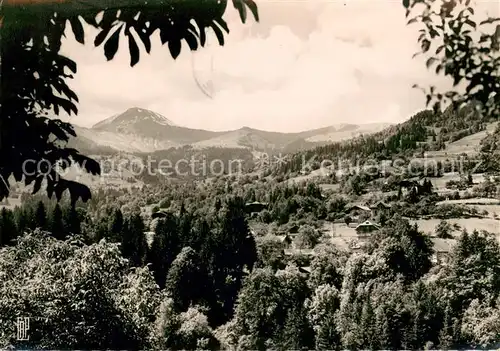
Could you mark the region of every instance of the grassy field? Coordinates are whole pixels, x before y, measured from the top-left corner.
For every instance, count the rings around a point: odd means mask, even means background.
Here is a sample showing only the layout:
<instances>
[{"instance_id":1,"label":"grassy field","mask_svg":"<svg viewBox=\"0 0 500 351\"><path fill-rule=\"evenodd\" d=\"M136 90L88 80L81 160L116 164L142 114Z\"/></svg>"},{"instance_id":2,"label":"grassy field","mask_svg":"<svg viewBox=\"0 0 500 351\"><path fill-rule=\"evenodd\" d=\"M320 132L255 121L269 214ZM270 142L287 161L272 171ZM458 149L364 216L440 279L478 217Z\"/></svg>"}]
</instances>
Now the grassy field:
<instances>
[{"instance_id":1,"label":"grassy field","mask_svg":"<svg viewBox=\"0 0 500 351\"><path fill-rule=\"evenodd\" d=\"M338 190L340 188L340 184L319 184L319 188L320 186L321 190L326 191L332 190L333 191Z\"/></svg>"},{"instance_id":2,"label":"grassy field","mask_svg":"<svg viewBox=\"0 0 500 351\"><path fill-rule=\"evenodd\" d=\"M464 205L471 208L475 208L479 212L488 211L488 217L493 218L495 217L495 214L500 217L500 200L488 198L469 198L471 199L450 200L442 201L437 203L437 205L447 204L451 204Z\"/></svg>"},{"instance_id":3,"label":"grassy field","mask_svg":"<svg viewBox=\"0 0 500 351\"><path fill-rule=\"evenodd\" d=\"M449 200L438 202L437 205L446 204L450 204L481 205L500 205L500 200L496 199L488 198L468 198L470 199Z\"/></svg>"},{"instance_id":4,"label":"grassy field","mask_svg":"<svg viewBox=\"0 0 500 351\"><path fill-rule=\"evenodd\" d=\"M445 150L427 152L427 156L431 158L443 158L455 156L465 153L471 156L479 152L480 142L489 134L493 133L496 127L497 123L492 123L487 125L486 130L468 136L453 142L447 144Z\"/></svg>"},{"instance_id":5,"label":"grassy field","mask_svg":"<svg viewBox=\"0 0 500 351\"><path fill-rule=\"evenodd\" d=\"M434 188L439 191L440 190L449 190L447 189L446 188L446 183L452 180L458 181L460 180L460 176L458 172L454 172L452 173L445 173L442 177L438 177L434 178L434 177L429 178L429 179L432 183ZM484 182L484 175L482 174L473 174L472 176L474 185L475 184L479 184Z\"/></svg>"},{"instance_id":6,"label":"grassy field","mask_svg":"<svg viewBox=\"0 0 500 351\"><path fill-rule=\"evenodd\" d=\"M453 224L457 223L462 229L467 229L467 231L471 232L475 229L480 230L485 230L489 232L500 234L500 221L489 218L484 218L480 219L476 218L458 218L446 220L448 223ZM423 219L419 220L412 220L411 223L416 223L421 231L428 233L434 233L436 227L441 220L439 219ZM453 234L460 234L460 231L458 231Z\"/></svg>"}]
</instances>

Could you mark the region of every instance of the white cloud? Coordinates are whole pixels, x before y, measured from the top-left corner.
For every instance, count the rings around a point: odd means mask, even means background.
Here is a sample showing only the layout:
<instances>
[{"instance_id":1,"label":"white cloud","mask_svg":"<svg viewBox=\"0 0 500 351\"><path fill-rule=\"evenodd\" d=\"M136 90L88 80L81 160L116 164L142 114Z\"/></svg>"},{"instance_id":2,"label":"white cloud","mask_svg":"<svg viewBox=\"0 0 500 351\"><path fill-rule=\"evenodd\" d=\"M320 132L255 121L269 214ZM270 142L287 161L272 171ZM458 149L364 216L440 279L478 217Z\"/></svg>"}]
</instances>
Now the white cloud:
<instances>
[{"instance_id":1,"label":"white cloud","mask_svg":"<svg viewBox=\"0 0 500 351\"><path fill-rule=\"evenodd\" d=\"M413 53L417 51L417 27L407 27L403 9L400 3L386 1L364 2L318 2L312 7L311 1L292 5L285 3L260 6L262 23L241 25L234 9L226 15L231 31L223 48L215 44L215 37L210 36L210 46L192 55L186 44L176 62L171 58L166 47L162 47L158 39L154 40L151 55L142 54L140 63L131 69L125 40L114 61L106 62L101 48L95 49L90 45L82 46L69 39L62 48L78 62L78 76L71 85L80 97L80 115L72 120L80 124L88 125L133 106L149 108L163 114L177 124L195 128L225 130L238 128L244 125L269 130L295 131L320 127L335 123L393 122L408 118L410 113L425 106L422 94L410 87L415 83L427 84L435 78L426 69L422 59L412 59ZM193 59L197 76L202 80L212 79L216 94L213 100L208 99L198 89L193 78ZM249 27L256 33L248 36ZM210 73L212 59L215 72Z\"/></svg>"}]
</instances>

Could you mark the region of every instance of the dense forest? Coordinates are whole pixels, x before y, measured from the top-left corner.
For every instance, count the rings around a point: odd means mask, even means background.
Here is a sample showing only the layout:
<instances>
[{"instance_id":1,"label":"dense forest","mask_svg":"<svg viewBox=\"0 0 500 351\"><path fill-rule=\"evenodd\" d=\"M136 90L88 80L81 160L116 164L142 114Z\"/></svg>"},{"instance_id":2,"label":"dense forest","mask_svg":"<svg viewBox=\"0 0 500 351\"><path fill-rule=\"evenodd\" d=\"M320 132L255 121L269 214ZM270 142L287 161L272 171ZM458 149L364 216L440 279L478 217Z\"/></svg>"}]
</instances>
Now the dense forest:
<instances>
[{"instance_id":1,"label":"dense forest","mask_svg":"<svg viewBox=\"0 0 500 351\"><path fill-rule=\"evenodd\" d=\"M391 160L397 158L409 158L415 155L422 155L426 151L436 151L445 149L446 143L455 141L467 136L484 130L487 124L495 121L476 112L472 104L461 108L448 107L443 113L427 110L422 111L411 117L408 121L389 128L381 132L366 136L363 135L350 140L331 144L296 153L288 163L275 168L272 174L287 174L300 171L304 169L305 160L309 170L319 169L322 161L327 160L335 166L344 163L348 163L362 165L370 161Z\"/></svg>"},{"instance_id":2,"label":"dense forest","mask_svg":"<svg viewBox=\"0 0 500 351\"><path fill-rule=\"evenodd\" d=\"M326 197L315 182L293 185L251 178L232 179L226 175L211 182L186 182L147 186L141 190L99 190L88 203L78 203L74 209L67 198L59 203L42 196L22 195L22 205L11 210L3 209L0 216L0 269L3 281L0 309L2 317L1 343L20 347L55 348L112 348L219 349L327 349L358 348L391 349L453 348L491 346L499 342L500 298L500 248L495 238L486 232L463 230L448 265L437 265L430 260L434 250L428 237L400 215L409 211L438 211L431 185L424 183L418 193L409 192L379 221L383 227L367 247L353 254L331 245L321 244L318 221L345 217L350 199L349 190ZM252 231L250 223L267 223L276 227L275 234L297 227L302 248L315 248L316 255L283 255L283 244L273 235ZM23 344L13 339L15 325L6 321L23 314L39 317L32 321L30 340ZM253 218L245 209L245 204L253 201L265 202L268 207ZM164 214L153 220L145 208ZM302 271L303 266L310 266L310 272ZM456 206L447 210L461 210Z\"/></svg>"}]
</instances>

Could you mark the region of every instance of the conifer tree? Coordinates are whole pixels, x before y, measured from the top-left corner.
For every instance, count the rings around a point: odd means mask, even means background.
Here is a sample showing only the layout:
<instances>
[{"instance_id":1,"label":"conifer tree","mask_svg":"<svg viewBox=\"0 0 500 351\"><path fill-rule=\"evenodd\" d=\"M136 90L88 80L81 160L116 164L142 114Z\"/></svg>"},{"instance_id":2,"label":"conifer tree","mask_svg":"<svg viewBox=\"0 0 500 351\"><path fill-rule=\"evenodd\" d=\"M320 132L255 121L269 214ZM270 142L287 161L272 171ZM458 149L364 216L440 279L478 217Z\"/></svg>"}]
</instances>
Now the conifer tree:
<instances>
[{"instance_id":1,"label":"conifer tree","mask_svg":"<svg viewBox=\"0 0 500 351\"><path fill-rule=\"evenodd\" d=\"M185 311L191 305L196 305L206 291L203 285L203 278L200 273L196 251L189 247L184 247L174 260L167 274L165 288L174 301L177 311Z\"/></svg>"},{"instance_id":2,"label":"conifer tree","mask_svg":"<svg viewBox=\"0 0 500 351\"><path fill-rule=\"evenodd\" d=\"M171 265L179 251L179 241L177 227L177 222L174 216L171 215L158 222L155 232L154 238L150 248L148 261L151 263L151 267L156 281L160 288L164 288L167 273Z\"/></svg>"},{"instance_id":3,"label":"conifer tree","mask_svg":"<svg viewBox=\"0 0 500 351\"><path fill-rule=\"evenodd\" d=\"M67 209L65 217L65 222L66 232L68 233L75 234L79 234L81 231L81 221L80 216L77 210L74 206L71 206Z\"/></svg>"},{"instance_id":4,"label":"conifer tree","mask_svg":"<svg viewBox=\"0 0 500 351\"><path fill-rule=\"evenodd\" d=\"M25 233L23 232L30 227L30 218L29 214L25 208L21 208L17 207L15 211L15 214L16 222L19 234Z\"/></svg>"},{"instance_id":5,"label":"conifer tree","mask_svg":"<svg viewBox=\"0 0 500 351\"><path fill-rule=\"evenodd\" d=\"M13 240L15 240L18 236L18 232L15 221L14 216L12 211L7 209L3 207L0 213L0 247L2 246L9 245L13 244Z\"/></svg>"},{"instance_id":6,"label":"conifer tree","mask_svg":"<svg viewBox=\"0 0 500 351\"><path fill-rule=\"evenodd\" d=\"M42 201L39 201L35 212L35 219L36 227L39 228L43 229L47 229L47 216L45 206Z\"/></svg>"},{"instance_id":7,"label":"conifer tree","mask_svg":"<svg viewBox=\"0 0 500 351\"><path fill-rule=\"evenodd\" d=\"M56 239L63 240L65 236L65 230L63 220L63 214L59 204L56 204L52 213L50 229L52 234Z\"/></svg>"},{"instance_id":8,"label":"conifer tree","mask_svg":"<svg viewBox=\"0 0 500 351\"><path fill-rule=\"evenodd\" d=\"M110 240L114 242L119 242L121 241L121 237L124 224L123 215L120 209L116 209L113 214L110 225L109 233L110 237Z\"/></svg>"},{"instance_id":9,"label":"conifer tree","mask_svg":"<svg viewBox=\"0 0 500 351\"><path fill-rule=\"evenodd\" d=\"M144 224L142 219L139 214L134 214L124 223L122 231L121 244L121 248L123 256L129 259L132 266L142 266L145 262L147 251L147 244L144 232Z\"/></svg>"}]
</instances>

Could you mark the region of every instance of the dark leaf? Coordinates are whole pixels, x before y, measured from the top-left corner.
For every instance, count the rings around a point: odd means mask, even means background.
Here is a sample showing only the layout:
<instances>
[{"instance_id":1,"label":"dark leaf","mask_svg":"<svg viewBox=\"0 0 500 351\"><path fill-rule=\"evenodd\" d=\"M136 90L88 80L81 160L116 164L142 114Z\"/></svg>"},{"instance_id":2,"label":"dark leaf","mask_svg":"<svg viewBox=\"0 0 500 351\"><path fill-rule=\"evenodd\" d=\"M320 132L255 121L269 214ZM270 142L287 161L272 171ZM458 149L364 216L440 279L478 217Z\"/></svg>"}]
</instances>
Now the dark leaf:
<instances>
[{"instance_id":1,"label":"dark leaf","mask_svg":"<svg viewBox=\"0 0 500 351\"><path fill-rule=\"evenodd\" d=\"M203 28L200 28L200 37L199 35L200 41L200 45L203 47L205 45L206 41L206 34L205 27L201 27Z\"/></svg>"},{"instance_id":2,"label":"dark leaf","mask_svg":"<svg viewBox=\"0 0 500 351\"><path fill-rule=\"evenodd\" d=\"M128 36L129 48L131 59L130 63L131 67L135 66L139 61L140 51L139 53L139 48L135 40L135 39L131 33L130 32Z\"/></svg>"},{"instance_id":3,"label":"dark leaf","mask_svg":"<svg viewBox=\"0 0 500 351\"><path fill-rule=\"evenodd\" d=\"M38 176L35 181L33 189L32 194L35 194L40 190L43 179L43 176Z\"/></svg>"},{"instance_id":4,"label":"dark leaf","mask_svg":"<svg viewBox=\"0 0 500 351\"><path fill-rule=\"evenodd\" d=\"M72 30L74 34L75 38L79 43L84 44L84 33L83 26L78 16L71 18L70 22L71 24Z\"/></svg>"},{"instance_id":5,"label":"dark leaf","mask_svg":"<svg viewBox=\"0 0 500 351\"><path fill-rule=\"evenodd\" d=\"M427 52L429 49L431 44L429 40L427 39L423 39L421 43L421 47L423 52Z\"/></svg>"},{"instance_id":6,"label":"dark leaf","mask_svg":"<svg viewBox=\"0 0 500 351\"><path fill-rule=\"evenodd\" d=\"M211 26L215 33L219 43L219 45L223 46L224 44L224 35L221 29L215 23Z\"/></svg>"},{"instance_id":7,"label":"dark leaf","mask_svg":"<svg viewBox=\"0 0 500 351\"><path fill-rule=\"evenodd\" d=\"M79 102L78 96L65 84L64 83L61 87L61 92L65 94L68 98L68 99L73 100L77 102Z\"/></svg>"},{"instance_id":8,"label":"dark leaf","mask_svg":"<svg viewBox=\"0 0 500 351\"><path fill-rule=\"evenodd\" d=\"M17 182L21 182L22 180L23 175L23 171L22 169L18 169L13 172L14 177ZM1 178L0 181L1 183Z\"/></svg>"},{"instance_id":9,"label":"dark leaf","mask_svg":"<svg viewBox=\"0 0 500 351\"><path fill-rule=\"evenodd\" d=\"M67 115L71 115L72 111L75 115L79 112L75 104L69 100L55 96L54 97L53 96L54 102L53 106L57 116L58 115L59 109L59 107L61 107L69 114Z\"/></svg>"},{"instance_id":10,"label":"dark leaf","mask_svg":"<svg viewBox=\"0 0 500 351\"><path fill-rule=\"evenodd\" d=\"M109 33L110 29L111 28L108 28L101 30L96 37L94 41L94 46L100 46L104 41Z\"/></svg>"},{"instance_id":11,"label":"dark leaf","mask_svg":"<svg viewBox=\"0 0 500 351\"><path fill-rule=\"evenodd\" d=\"M56 121L49 121L48 127L51 133L59 140L67 142L69 139L68 135L65 133L63 129L62 129L58 126Z\"/></svg>"},{"instance_id":12,"label":"dark leaf","mask_svg":"<svg viewBox=\"0 0 500 351\"><path fill-rule=\"evenodd\" d=\"M108 61L113 59L118 49L120 36L120 31L121 27L120 25L106 42L104 46L105 55Z\"/></svg>"},{"instance_id":13,"label":"dark leaf","mask_svg":"<svg viewBox=\"0 0 500 351\"><path fill-rule=\"evenodd\" d=\"M68 189L70 193L72 206L73 206L80 197L83 202L87 202L91 197L91 194L90 189L86 186L73 181L70 181L64 180L64 189L58 194L57 190L56 192L56 196L60 199L62 192L66 189Z\"/></svg>"},{"instance_id":14,"label":"dark leaf","mask_svg":"<svg viewBox=\"0 0 500 351\"><path fill-rule=\"evenodd\" d=\"M436 58L432 57L428 59L426 63L427 68L430 68L437 60Z\"/></svg>"},{"instance_id":15,"label":"dark leaf","mask_svg":"<svg viewBox=\"0 0 500 351\"><path fill-rule=\"evenodd\" d=\"M83 168L88 172L94 175L98 175L101 173L100 164L96 161L86 156L84 156L80 154L74 154L72 156L76 163Z\"/></svg>"},{"instance_id":16,"label":"dark leaf","mask_svg":"<svg viewBox=\"0 0 500 351\"><path fill-rule=\"evenodd\" d=\"M145 47L146 52L149 54L151 50L151 48L150 33L148 32L144 33L143 31L137 31L138 34Z\"/></svg>"},{"instance_id":17,"label":"dark leaf","mask_svg":"<svg viewBox=\"0 0 500 351\"><path fill-rule=\"evenodd\" d=\"M476 28L476 23L473 21L469 19L468 18L465 22L465 23L474 28Z\"/></svg>"},{"instance_id":18,"label":"dark leaf","mask_svg":"<svg viewBox=\"0 0 500 351\"><path fill-rule=\"evenodd\" d=\"M499 21L500 21L500 18L496 18L490 17L488 19L481 22L480 21L480 25L489 24Z\"/></svg>"},{"instance_id":19,"label":"dark leaf","mask_svg":"<svg viewBox=\"0 0 500 351\"><path fill-rule=\"evenodd\" d=\"M77 67L76 62L64 56L59 56L57 61L63 65L64 65L69 68L71 72L76 73L77 71Z\"/></svg>"},{"instance_id":20,"label":"dark leaf","mask_svg":"<svg viewBox=\"0 0 500 351\"><path fill-rule=\"evenodd\" d=\"M171 37L170 32L168 29L163 29L165 30L160 30L160 37L162 45L163 45L169 41Z\"/></svg>"},{"instance_id":21,"label":"dark leaf","mask_svg":"<svg viewBox=\"0 0 500 351\"><path fill-rule=\"evenodd\" d=\"M252 0L245 0L245 4L248 6L252 13L256 21L259 21L259 17L258 10L256 3Z\"/></svg>"},{"instance_id":22,"label":"dark leaf","mask_svg":"<svg viewBox=\"0 0 500 351\"><path fill-rule=\"evenodd\" d=\"M221 18L216 21L216 23L221 26L220 27L226 31L226 33L229 33L230 31L228 26L226 22Z\"/></svg>"},{"instance_id":23,"label":"dark leaf","mask_svg":"<svg viewBox=\"0 0 500 351\"><path fill-rule=\"evenodd\" d=\"M185 39L189 46L192 51L193 51L197 50L198 46L198 42L197 38L193 33L189 32L188 32L185 37Z\"/></svg>"},{"instance_id":24,"label":"dark leaf","mask_svg":"<svg viewBox=\"0 0 500 351\"><path fill-rule=\"evenodd\" d=\"M245 5L243 1L241 0L233 0L233 6L238 10L240 17L241 21L244 23L246 23L247 13Z\"/></svg>"},{"instance_id":25,"label":"dark leaf","mask_svg":"<svg viewBox=\"0 0 500 351\"><path fill-rule=\"evenodd\" d=\"M175 59L179 56L181 49L181 42L178 40L171 40L168 42L168 46L171 54L174 59Z\"/></svg>"},{"instance_id":26,"label":"dark leaf","mask_svg":"<svg viewBox=\"0 0 500 351\"><path fill-rule=\"evenodd\" d=\"M407 8L411 7L410 6L410 0L403 0L402 2L404 7Z\"/></svg>"}]
</instances>

